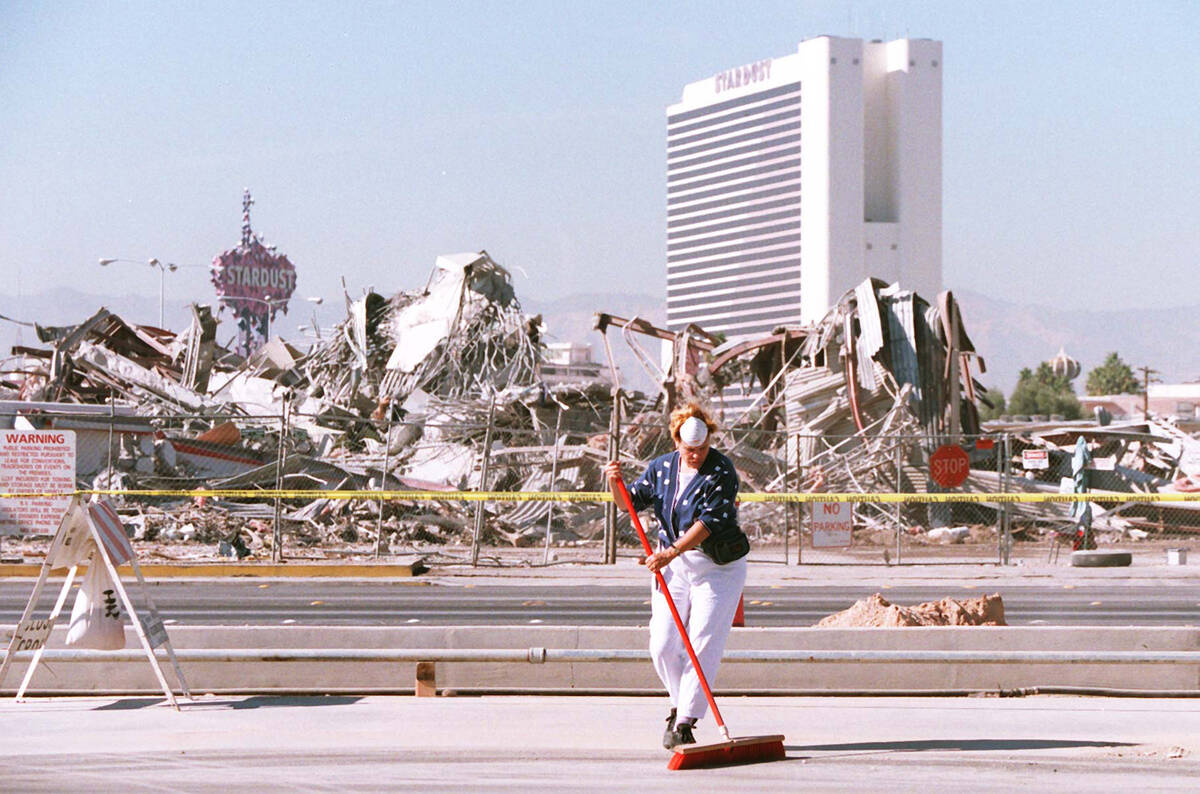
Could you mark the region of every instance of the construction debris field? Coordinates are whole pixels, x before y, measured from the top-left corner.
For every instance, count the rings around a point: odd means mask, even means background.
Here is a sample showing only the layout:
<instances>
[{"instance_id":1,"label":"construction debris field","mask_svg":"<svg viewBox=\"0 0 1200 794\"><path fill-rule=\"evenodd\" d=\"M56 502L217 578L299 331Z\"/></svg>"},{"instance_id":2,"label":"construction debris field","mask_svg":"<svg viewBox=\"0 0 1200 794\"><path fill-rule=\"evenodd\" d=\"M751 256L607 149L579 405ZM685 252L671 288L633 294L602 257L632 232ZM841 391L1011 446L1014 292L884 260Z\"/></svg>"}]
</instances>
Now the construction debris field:
<instances>
[{"instance_id":1,"label":"construction debris field","mask_svg":"<svg viewBox=\"0 0 1200 794\"><path fill-rule=\"evenodd\" d=\"M551 565L568 561L613 562L637 548L631 527L611 503L595 501L463 501L458 491L533 494L603 491L602 464L619 458L628 478L672 446L665 415L686 400L714 406L723 429L714 442L736 465L743 494L914 494L903 503L860 502L853 507L850 536L838 543L818 542L813 510L803 505L743 503L740 517L760 559L814 563L1005 562L1103 545L1158 556L1200 533L1200 440L1170 416L1131 421L981 423L983 360L967 334L958 304L948 291L930 299L871 278L845 293L817 324L782 327L762 337L726 341L695 325L668 331L641 319L597 313L594 325L607 362L557 361L541 317L523 313L508 270L485 251L439 256L424 288L346 298L346 318L304 350L276 336L240 352L218 342L219 319L207 306L195 305L191 326L181 332L132 324L102 308L75 326L34 327L42 347L17 346L0 376L0 425L18 430L71 430L76 436L76 488L110 493L137 548L149 560L381 559L418 554L430 564ZM931 457L949 446L966 462L961 484L948 489L933 476ZM626 388L612 348L615 340L658 387L648 394ZM23 532L3 542L4 557L38 560L40 538ZM340 498L348 492L447 492L444 500ZM1024 494L1045 500L1012 503L992 495ZM735 385L750 403L724 402ZM1063 492L1081 495L1071 504L1050 501ZM956 492L976 498L970 502L945 500Z\"/></svg>"}]
</instances>

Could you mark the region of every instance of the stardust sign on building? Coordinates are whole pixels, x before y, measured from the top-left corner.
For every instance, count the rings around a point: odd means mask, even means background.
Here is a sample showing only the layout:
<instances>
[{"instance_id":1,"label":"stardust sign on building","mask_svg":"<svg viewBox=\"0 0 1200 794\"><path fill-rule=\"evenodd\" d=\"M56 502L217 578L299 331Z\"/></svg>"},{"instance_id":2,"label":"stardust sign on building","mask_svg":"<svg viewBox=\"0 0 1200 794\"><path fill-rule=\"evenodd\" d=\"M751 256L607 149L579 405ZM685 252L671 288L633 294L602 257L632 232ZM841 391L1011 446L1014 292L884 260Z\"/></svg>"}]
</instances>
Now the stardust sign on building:
<instances>
[{"instance_id":1,"label":"stardust sign on building","mask_svg":"<svg viewBox=\"0 0 1200 794\"><path fill-rule=\"evenodd\" d=\"M286 314L288 301L294 292L296 283L296 269L286 256L265 245L250 229L249 207L254 203L247 190L243 199L242 241L237 247L226 251L214 258L212 268L212 280L222 307L230 308L242 332L240 343L241 352L248 354L267 337L271 322L281 309Z\"/></svg>"}]
</instances>

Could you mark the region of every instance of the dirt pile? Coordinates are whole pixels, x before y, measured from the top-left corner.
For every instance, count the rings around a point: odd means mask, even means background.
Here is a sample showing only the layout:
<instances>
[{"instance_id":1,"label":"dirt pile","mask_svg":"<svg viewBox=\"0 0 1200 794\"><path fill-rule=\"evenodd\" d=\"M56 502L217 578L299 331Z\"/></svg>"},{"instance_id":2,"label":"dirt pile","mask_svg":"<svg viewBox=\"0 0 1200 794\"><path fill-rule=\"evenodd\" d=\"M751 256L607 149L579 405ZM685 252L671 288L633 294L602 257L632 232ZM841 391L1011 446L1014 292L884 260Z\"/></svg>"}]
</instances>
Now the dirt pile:
<instances>
[{"instance_id":1,"label":"dirt pile","mask_svg":"<svg viewBox=\"0 0 1200 794\"><path fill-rule=\"evenodd\" d=\"M1006 626L1002 597L998 593L964 600L945 598L935 602L927 602L912 606L893 605L877 593L866 599L860 600L846 610L826 617L817 623L816 627L896 627L919 626Z\"/></svg>"}]
</instances>

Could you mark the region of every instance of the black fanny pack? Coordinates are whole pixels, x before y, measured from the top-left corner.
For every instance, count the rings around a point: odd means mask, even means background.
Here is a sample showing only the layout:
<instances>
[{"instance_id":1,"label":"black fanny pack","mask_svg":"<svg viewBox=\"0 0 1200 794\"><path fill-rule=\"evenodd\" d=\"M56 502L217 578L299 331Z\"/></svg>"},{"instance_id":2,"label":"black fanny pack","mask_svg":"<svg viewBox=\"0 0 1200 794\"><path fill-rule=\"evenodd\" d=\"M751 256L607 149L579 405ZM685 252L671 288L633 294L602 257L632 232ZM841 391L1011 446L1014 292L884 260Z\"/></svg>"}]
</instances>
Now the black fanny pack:
<instances>
[{"instance_id":1,"label":"black fanny pack","mask_svg":"<svg viewBox=\"0 0 1200 794\"><path fill-rule=\"evenodd\" d=\"M747 555L750 549L750 545L747 536L739 531L736 535L717 537L711 536L702 541L701 548L703 552L719 565L723 565L742 558Z\"/></svg>"}]
</instances>

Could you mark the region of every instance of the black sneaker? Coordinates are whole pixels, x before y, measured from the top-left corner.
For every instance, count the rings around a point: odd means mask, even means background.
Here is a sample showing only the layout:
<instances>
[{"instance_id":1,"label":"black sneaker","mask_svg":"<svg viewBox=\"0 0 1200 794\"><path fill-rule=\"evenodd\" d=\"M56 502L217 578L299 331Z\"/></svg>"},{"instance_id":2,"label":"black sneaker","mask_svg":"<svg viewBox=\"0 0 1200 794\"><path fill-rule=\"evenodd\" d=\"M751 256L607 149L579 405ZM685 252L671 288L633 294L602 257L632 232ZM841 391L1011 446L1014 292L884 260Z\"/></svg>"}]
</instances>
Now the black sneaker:
<instances>
[{"instance_id":1,"label":"black sneaker","mask_svg":"<svg viewBox=\"0 0 1200 794\"><path fill-rule=\"evenodd\" d=\"M676 715L676 709L672 708L666 720L666 727L663 736L663 745L665 749L670 749L675 745L674 734Z\"/></svg>"},{"instance_id":2,"label":"black sneaker","mask_svg":"<svg viewBox=\"0 0 1200 794\"><path fill-rule=\"evenodd\" d=\"M664 735L664 744L667 749L672 749L677 746L687 744L692 744L696 743L693 733L693 725L689 723L681 723L674 728L670 735L669 744L667 737Z\"/></svg>"}]
</instances>

